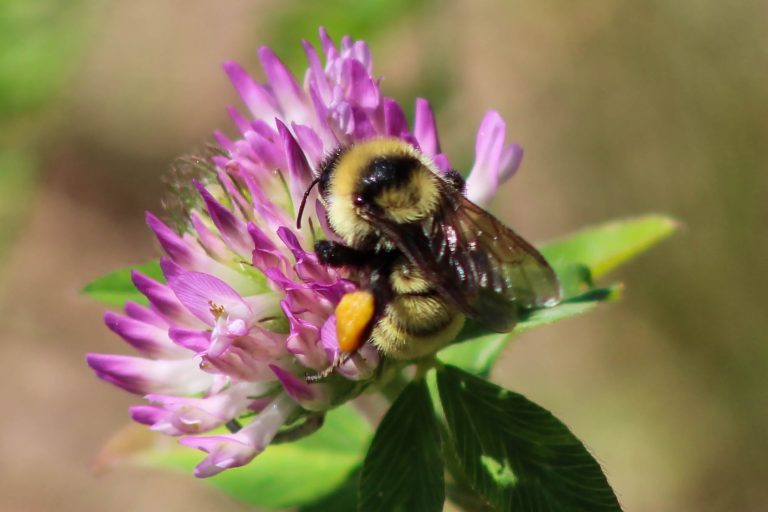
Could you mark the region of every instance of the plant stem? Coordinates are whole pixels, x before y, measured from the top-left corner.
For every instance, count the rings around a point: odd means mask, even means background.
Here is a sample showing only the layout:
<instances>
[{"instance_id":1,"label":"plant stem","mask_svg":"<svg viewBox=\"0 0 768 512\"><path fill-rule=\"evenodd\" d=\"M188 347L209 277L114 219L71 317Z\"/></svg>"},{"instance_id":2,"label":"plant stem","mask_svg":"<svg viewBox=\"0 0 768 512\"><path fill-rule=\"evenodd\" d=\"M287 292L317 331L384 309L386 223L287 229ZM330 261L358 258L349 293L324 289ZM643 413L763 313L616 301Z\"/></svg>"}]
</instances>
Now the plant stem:
<instances>
[{"instance_id":1,"label":"plant stem","mask_svg":"<svg viewBox=\"0 0 768 512\"><path fill-rule=\"evenodd\" d=\"M473 490L467 478L462 470L456 453L451 442L451 435L442 415L436 411L438 415L438 424L441 436L441 442L446 474L446 499L449 500L461 510L465 512L492 512L494 509L485 498Z\"/></svg>"}]
</instances>

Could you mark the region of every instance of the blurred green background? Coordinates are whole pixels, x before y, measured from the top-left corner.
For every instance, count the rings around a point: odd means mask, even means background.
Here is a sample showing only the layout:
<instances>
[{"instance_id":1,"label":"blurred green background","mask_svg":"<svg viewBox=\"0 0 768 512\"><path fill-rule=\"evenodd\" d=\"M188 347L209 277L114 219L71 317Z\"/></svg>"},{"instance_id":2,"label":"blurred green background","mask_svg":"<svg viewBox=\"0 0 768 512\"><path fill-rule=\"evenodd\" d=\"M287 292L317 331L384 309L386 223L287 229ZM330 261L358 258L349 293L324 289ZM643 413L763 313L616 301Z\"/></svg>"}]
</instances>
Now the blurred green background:
<instances>
[{"instance_id":1,"label":"blurred green background","mask_svg":"<svg viewBox=\"0 0 768 512\"><path fill-rule=\"evenodd\" d=\"M475 131L485 109L496 108L507 121L510 134L527 150L521 171L503 191L494 211L528 238L542 241L595 222L647 212L671 213L685 224L684 231L614 277L627 283L625 299L594 314L522 335L507 351L493 378L555 412L592 448L628 511L756 511L768 508L768 338L767 288L768 152L768 4L750 0L728 4L705 0L541 2L401 0L303 2L258 0L199 1L3 0L0 4L0 282L4 407L1 431L0 510L19 511L246 510L189 477L126 469L95 477L89 465L103 440L126 422L131 397L96 380L82 361L85 351L128 351L101 323L102 308L77 294L80 287L96 275L158 255L141 212L159 208L162 174L174 158L204 145L215 127L234 133L223 107L238 101L219 66L226 59L238 60L260 78L254 49L268 43L298 72L303 66L299 38L316 41L316 27L324 24L337 40L345 33L369 40L385 93L411 105L416 94L433 100L445 149L459 167L471 166Z\"/></svg>"}]
</instances>

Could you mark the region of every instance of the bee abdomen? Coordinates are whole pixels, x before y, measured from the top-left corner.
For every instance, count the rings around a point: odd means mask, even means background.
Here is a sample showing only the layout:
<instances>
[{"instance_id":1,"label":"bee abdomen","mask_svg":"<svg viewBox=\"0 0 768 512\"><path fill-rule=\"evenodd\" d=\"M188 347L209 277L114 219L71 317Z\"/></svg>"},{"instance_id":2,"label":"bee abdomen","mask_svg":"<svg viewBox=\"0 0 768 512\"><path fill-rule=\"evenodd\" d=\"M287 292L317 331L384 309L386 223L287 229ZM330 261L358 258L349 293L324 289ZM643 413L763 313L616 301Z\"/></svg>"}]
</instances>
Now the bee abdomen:
<instances>
[{"instance_id":1,"label":"bee abdomen","mask_svg":"<svg viewBox=\"0 0 768 512\"><path fill-rule=\"evenodd\" d=\"M404 294L397 297L388 305L386 313L403 331L412 336L424 336L433 334L446 326L451 320L454 314L445 303L434 291L430 293L422 293Z\"/></svg>"},{"instance_id":2,"label":"bee abdomen","mask_svg":"<svg viewBox=\"0 0 768 512\"><path fill-rule=\"evenodd\" d=\"M396 359L407 359L419 357L430 353L455 338L464 323L464 317L452 310L435 291L397 295L387 306L384 313L372 331L372 341L385 355Z\"/></svg>"}]
</instances>

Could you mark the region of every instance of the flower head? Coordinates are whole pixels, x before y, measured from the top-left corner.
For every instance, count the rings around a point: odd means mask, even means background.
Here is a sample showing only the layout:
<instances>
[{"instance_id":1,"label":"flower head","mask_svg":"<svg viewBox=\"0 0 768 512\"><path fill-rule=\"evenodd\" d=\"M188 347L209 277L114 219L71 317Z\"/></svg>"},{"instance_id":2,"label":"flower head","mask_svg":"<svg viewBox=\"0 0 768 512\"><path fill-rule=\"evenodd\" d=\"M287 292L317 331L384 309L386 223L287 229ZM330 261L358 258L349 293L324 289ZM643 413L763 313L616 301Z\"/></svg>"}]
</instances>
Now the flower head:
<instances>
[{"instance_id":1,"label":"flower head","mask_svg":"<svg viewBox=\"0 0 768 512\"><path fill-rule=\"evenodd\" d=\"M123 314L107 312L105 324L141 353L140 357L88 354L88 363L100 378L146 398L149 404L132 407L132 418L156 431L183 437L181 443L208 453L195 472L205 477L249 462L266 447L284 424L335 405L338 397L351 395L343 386L371 378L379 362L379 353L368 343L337 371L344 378L309 386L302 376L327 368L339 354L333 311L343 295L357 286L338 272L320 264L312 249L314 240L334 237L327 225L324 210L315 190L308 197L305 215L310 221L296 229L297 210L321 160L336 148L378 136L399 137L420 149L443 170L451 169L447 156L441 151L433 112L425 99L417 99L413 126L409 126L401 105L381 93L367 44L344 36L338 48L321 28L322 58L309 43L303 43L309 64L302 86L268 47L257 52L269 83L258 84L238 65L230 61L223 66L249 113L245 114L230 106L229 113L240 133L234 140L217 131L215 137L221 151L202 164L207 170L189 184L196 197L180 233L149 212L146 220L166 254L160 261L167 282L163 283L134 271L134 285L148 299L148 306L128 302ZM481 123L476 146L476 162L467 181L467 196L482 204L492 199L498 185L515 172L522 154L518 145L506 143L505 125L498 114L490 111ZM242 422L246 426L229 434L205 436L205 432Z\"/></svg>"}]
</instances>

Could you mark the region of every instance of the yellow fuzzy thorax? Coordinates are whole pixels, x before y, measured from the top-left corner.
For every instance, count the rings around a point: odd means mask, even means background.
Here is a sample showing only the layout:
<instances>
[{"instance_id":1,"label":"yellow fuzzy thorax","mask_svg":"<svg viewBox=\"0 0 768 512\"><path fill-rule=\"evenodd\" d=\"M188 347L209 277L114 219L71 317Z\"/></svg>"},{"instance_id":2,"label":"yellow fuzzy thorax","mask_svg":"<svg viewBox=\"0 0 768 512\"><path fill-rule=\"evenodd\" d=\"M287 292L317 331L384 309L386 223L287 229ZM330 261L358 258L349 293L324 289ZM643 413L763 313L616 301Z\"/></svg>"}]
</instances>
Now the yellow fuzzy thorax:
<instances>
[{"instance_id":1,"label":"yellow fuzzy thorax","mask_svg":"<svg viewBox=\"0 0 768 512\"><path fill-rule=\"evenodd\" d=\"M353 202L355 194L359 191L362 174L374 159L388 156L397 157L407 156L417 159L420 163L411 174L407 183L400 186L383 189L375 198L376 204L382 209L388 220L398 224L417 222L433 215L440 200L439 172L430 160L409 144L399 139L381 138L355 144L345 151L335 166L327 200L328 219L333 230L348 244L353 246L371 234L377 232L375 226L360 217Z\"/></svg>"}]
</instances>

